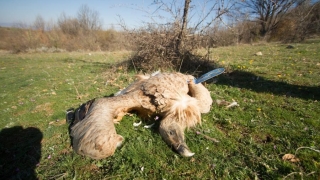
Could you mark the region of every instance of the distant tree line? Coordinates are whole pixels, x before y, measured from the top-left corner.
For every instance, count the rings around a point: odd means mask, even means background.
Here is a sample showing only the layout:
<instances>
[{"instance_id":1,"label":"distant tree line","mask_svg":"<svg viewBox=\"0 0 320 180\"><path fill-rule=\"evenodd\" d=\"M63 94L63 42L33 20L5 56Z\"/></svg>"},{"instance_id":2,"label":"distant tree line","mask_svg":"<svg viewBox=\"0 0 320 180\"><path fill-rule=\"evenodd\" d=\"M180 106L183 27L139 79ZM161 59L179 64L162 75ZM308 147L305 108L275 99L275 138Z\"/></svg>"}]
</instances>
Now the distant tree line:
<instances>
[{"instance_id":1,"label":"distant tree line","mask_svg":"<svg viewBox=\"0 0 320 180\"><path fill-rule=\"evenodd\" d=\"M36 17L34 23L31 25L20 24L13 28L0 28L0 49L10 50L14 52L22 52L27 50L40 48L49 49L56 51L76 51L83 50L98 51L131 50L140 51L140 55L145 54L138 58L147 59L156 56L163 56L163 59L170 57L173 59L181 59L185 52L191 52L193 49L232 45L240 43L251 43L262 40L267 41L298 42L320 34L320 1L304 0L232 0L227 1L221 0L212 1L208 0L203 1L204 5L209 7L209 11L200 18L196 23L191 25L188 14L196 9L190 0L176 0L168 3L161 0L154 0L153 5L160 7L156 9L160 13L168 13L173 17L165 23L157 23L152 16L153 21L141 24L141 28L137 29L126 28L125 23L121 24L123 28L122 30L116 30L112 28L105 30L102 29L102 24L98 12L89 8L87 5L82 5L75 16L68 16L63 12L56 22L45 22L40 15ZM147 52L148 49L155 52Z\"/></svg>"}]
</instances>

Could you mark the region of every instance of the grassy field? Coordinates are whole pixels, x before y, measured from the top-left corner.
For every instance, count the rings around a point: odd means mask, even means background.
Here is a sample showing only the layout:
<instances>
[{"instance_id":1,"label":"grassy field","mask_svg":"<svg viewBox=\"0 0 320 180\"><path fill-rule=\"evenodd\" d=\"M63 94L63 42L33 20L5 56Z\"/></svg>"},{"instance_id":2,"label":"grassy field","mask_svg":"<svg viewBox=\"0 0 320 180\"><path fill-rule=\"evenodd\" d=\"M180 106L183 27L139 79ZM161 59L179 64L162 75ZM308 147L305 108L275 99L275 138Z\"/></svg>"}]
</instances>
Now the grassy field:
<instances>
[{"instance_id":1,"label":"grassy field","mask_svg":"<svg viewBox=\"0 0 320 180\"><path fill-rule=\"evenodd\" d=\"M119 67L109 73L113 63L125 59L131 52L104 53L100 52L86 53L56 53L10 54L0 51L0 78L1 86L0 95L1 99L0 104L1 115L0 124L0 179L166 179L310 179L320 179L320 40L311 40L301 44L291 44L295 47L289 50L285 44L264 44L224 47L212 49L212 57L218 66L227 68L227 73L219 76L214 83L206 84L214 100L237 102L239 106L228 108L214 103L210 113L202 115L202 124L186 132L187 143L192 151L196 153L192 158L184 158L175 153L163 142L156 129L146 129L142 126L135 128L132 124L141 120L135 116L126 116L116 128L118 133L125 137L125 145L111 157L101 160L93 160L78 155L72 151L64 111L71 107L76 108L82 103L93 98L111 95L134 80L135 72ZM291 161L281 159L286 154L292 154L296 158ZM213 142L204 136L216 138L220 142ZM260 50L263 56L254 56Z\"/></svg>"}]
</instances>

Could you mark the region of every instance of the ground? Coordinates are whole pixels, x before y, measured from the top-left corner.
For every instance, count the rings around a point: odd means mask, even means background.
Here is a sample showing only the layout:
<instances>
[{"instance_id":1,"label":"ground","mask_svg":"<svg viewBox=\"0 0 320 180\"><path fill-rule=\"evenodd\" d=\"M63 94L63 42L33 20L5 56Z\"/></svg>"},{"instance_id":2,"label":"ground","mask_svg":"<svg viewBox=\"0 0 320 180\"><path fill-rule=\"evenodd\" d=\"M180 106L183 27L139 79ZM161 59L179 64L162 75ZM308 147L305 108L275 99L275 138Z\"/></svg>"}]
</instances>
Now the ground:
<instances>
[{"instance_id":1,"label":"ground","mask_svg":"<svg viewBox=\"0 0 320 180\"><path fill-rule=\"evenodd\" d=\"M161 139L156 129L146 129L142 126L135 127L131 124L141 121L137 116L126 116L120 124L116 126L117 132L125 138L124 146L111 157L103 160L93 160L75 154L70 146L70 140L64 112L71 107L76 107L93 98L111 95L132 82L136 72L120 67L113 68L114 63L128 58L131 52L91 52L10 54L6 52L1 52L0 63L1 100L0 105L2 116L0 123L0 152L7 155L0 158L0 177L17 179L21 178L58 179L205 179L270 179L291 178L318 179L320 175L320 125L319 120L320 108L320 40L310 40L304 43L291 44L294 48L287 48L288 44L268 43L222 47L211 49L211 58L220 67L226 68L227 72L206 84L214 100L235 101L240 105L230 108L214 103L210 112L202 116L202 124L193 129L186 131L186 140L191 150L196 153L193 158L185 158L172 151ZM300 161L292 162L281 159L286 154L293 154ZM263 55L254 55L259 51ZM214 138L218 143L209 139Z\"/></svg>"}]
</instances>

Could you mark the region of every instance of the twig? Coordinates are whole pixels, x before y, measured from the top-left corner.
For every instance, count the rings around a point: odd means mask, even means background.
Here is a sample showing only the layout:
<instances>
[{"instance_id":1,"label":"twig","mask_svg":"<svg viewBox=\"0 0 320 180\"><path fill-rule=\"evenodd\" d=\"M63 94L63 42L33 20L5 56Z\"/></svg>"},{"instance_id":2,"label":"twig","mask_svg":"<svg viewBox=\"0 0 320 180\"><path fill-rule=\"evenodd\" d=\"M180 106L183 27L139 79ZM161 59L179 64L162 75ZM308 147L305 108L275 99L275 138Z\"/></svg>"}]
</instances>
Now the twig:
<instances>
[{"instance_id":1,"label":"twig","mask_svg":"<svg viewBox=\"0 0 320 180\"><path fill-rule=\"evenodd\" d=\"M284 177L283 180L290 176L294 175L295 174L299 174L301 176L302 173L300 172L293 172L289 174Z\"/></svg>"},{"instance_id":2,"label":"twig","mask_svg":"<svg viewBox=\"0 0 320 180\"><path fill-rule=\"evenodd\" d=\"M114 176L109 177L103 179L105 180L110 179L114 179L112 178L123 176L121 175L116 175Z\"/></svg>"},{"instance_id":3,"label":"twig","mask_svg":"<svg viewBox=\"0 0 320 180\"><path fill-rule=\"evenodd\" d=\"M315 171L309 173L305 176L307 176L311 175L317 172Z\"/></svg>"},{"instance_id":4,"label":"twig","mask_svg":"<svg viewBox=\"0 0 320 180\"><path fill-rule=\"evenodd\" d=\"M201 135L207 139L208 140L212 141L216 143L220 142L220 141L216 139L201 133L198 131L196 131L196 134Z\"/></svg>"},{"instance_id":5,"label":"twig","mask_svg":"<svg viewBox=\"0 0 320 180\"><path fill-rule=\"evenodd\" d=\"M77 97L77 98L81 99L81 97L78 91L78 90L74 84L75 91L76 89Z\"/></svg>"},{"instance_id":6,"label":"twig","mask_svg":"<svg viewBox=\"0 0 320 180\"><path fill-rule=\"evenodd\" d=\"M183 57L180 64L179 71L178 72L182 71L181 70L181 69L183 62Z\"/></svg>"},{"instance_id":7,"label":"twig","mask_svg":"<svg viewBox=\"0 0 320 180\"><path fill-rule=\"evenodd\" d=\"M131 60L135 70L135 73L137 73L137 70L133 59Z\"/></svg>"},{"instance_id":8,"label":"twig","mask_svg":"<svg viewBox=\"0 0 320 180\"><path fill-rule=\"evenodd\" d=\"M239 104L237 102L233 101L233 102L226 106L226 108L230 108L235 106L239 106Z\"/></svg>"},{"instance_id":9,"label":"twig","mask_svg":"<svg viewBox=\"0 0 320 180\"><path fill-rule=\"evenodd\" d=\"M305 174L305 173L302 172L292 172L284 177L283 179L285 179L288 178L290 176L294 175L294 174L299 174L302 178L304 173ZM306 174L307 177L308 176L316 173L315 171L310 172L310 173ZM302 179L303 179L303 178Z\"/></svg>"},{"instance_id":10,"label":"twig","mask_svg":"<svg viewBox=\"0 0 320 180\"><path fill-rule=\"evenodd\" d=\"M296 149L295 154L296 155L298 150L303 149L309 149L314 151L320 153L320 150L317 150L313 148L309 147L300 147Z\"/></svg>"},{"instance_id":11,"label":"twig","mask_svg":"<svg viewBox=\"0 0 320 180\"><path fill-rule=\"evenodd\" d=\"M64 178L67 174L68 176L68 173L66 172L61 174L59 174L51 177L48 179L58 179L56 180Z\"/></svg>"},{"instance_id":12,"label":"twig","mask_svg":"<svg viewBox=\"0 0 320 180\"><path fill-rule=\"evenodd\" d=\"M43 72L47 73L47 74L50 78L51 76L47 71L43 70Z\"/></svg>"}]
</instances>

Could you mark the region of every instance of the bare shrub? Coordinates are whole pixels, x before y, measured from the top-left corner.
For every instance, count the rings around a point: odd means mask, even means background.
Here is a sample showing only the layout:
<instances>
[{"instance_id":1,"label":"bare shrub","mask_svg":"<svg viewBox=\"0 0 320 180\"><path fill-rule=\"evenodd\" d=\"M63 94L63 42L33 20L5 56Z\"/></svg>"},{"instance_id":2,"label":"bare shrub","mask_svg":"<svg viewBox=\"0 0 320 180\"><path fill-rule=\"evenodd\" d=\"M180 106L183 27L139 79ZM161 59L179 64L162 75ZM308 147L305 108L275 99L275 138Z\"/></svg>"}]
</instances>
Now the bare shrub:
<instances>
[{"instance_id":1,"label":"bare shrub","mask_svg":"<svg viewBox=\"0 0 320 180\"><path fill-rule=\"evenodd\" d=\"M83 31L90 31L101 30L101 21L99 18L99 13L96 11L89 8L88 5L82 5L78 11L77 18L78 21L80 26Z\"/></svg>"},{"instance_id":2,"label":"bare shrub","mask_svg":"<svg viewBox=\"0 0 320 180\"><path fill-rule=\"evenodd\" d=\"M208 36L211 40L211 45L216 47L219 46L226 46L233 45L238 43L238 35L235 27L223 27L215 26L206 33L208 33L207 38ZM207 44L202 45L205 47Z\"/></svg>"},{"instance_id":3,"label":"bare shrub","mask_svg":"<svg viewBox=\"0 0 320 180\"><path fill-rule=\"evenodd\" d=\"M73 36L77 36L79 34L80 30L80 25L77 19L76 18L68 17L67 17L65 13L62 13L58 19L58 25L61 31L66 34Z\"/></svg>"},{"instance_id":4,"label":"bare shrub","mask_svg":"<svg viewBox=\"0 0 320 180\"><path fill-rule=\"evenodd\" d=\"M70 51L77 50L97 50L101 48L98 42L98 32L101 31L101 22L98 12L91 9L86 5L82 5L79 10L76 18L66 16L64 12L60 16L58 20L58 25L60 29L65 35L60 39L65 48ZM57 45L57 42L54 43Z\"/></svg>"},{"instance_id":5,"label":"bare shrub","mask_svg":"<svg viewBox=\"0 0 320 180\"><path fill-rule=\"evenodd\" d=\"M304 2L289 12L288 12L283 20L279 22L279 24L272 35L272 39L275 40L280 40L286 42L292 42L297 41L299 42L304 40L308 37L314 34L319 34L320 32L320 3L311 4L311 2L307 1Z\"/></svg>"},{"instance_id":6,"label":"bare shrub","mask_svg":"<svg viewBox=\"0 0 320 180\"><path fill-rule=\"evenodd\" d=\"M260 33L261 37L268 39L270 34L272 34L272 32L277 26L280 21L283 20L287 12L291 10L294 5L299 5L299 3L302 3L307 0L279 0L275 1L271 0L243 0L245 1L240 1L238 4L242 7L244 7L242 9L247 11L251 14L257 19L254 21L260 24Z\"/></svg>"},{"instance_id":7,"label":"bare shrub","mask_svg":"<svg viewBox=\"0 0 320 180\"><path fill-rule=\"evenodd\" d=\"M200 17L200 20L192 27L188 27L188 13L190 6L190 0L178 1L174 1L171 3L165 3L160 0L158 0L153 2L159 7L158 10L162 12L167 13L171 16L171 20L164 23L157 23L156 18L153 14L151 17L152 21L149 23L145 23L145 26L137 30L127 30L132 36L132 44L136 45L136 54L131 58L129 62L136 71L145 71L147 72L159 70L168 70L186 72L194 74L210 70L214 68L214 61L210 61L209 56L202 56L194 55L193 51L202 46L206 48L212 47L213 43L212 39L206 39L209 37L205 30L212 26L216 20L220 18L223 14L227 13L230 7L224 7L224 1L221 1L210 4L209 12ZM160 22L163 16L159 15ZM216 14L212 15L214 11ZM206 20L209 16L211 18Z\"/></svg>"},{"instance_id":8,"label":"bare shrub","mask_svg":"<svg viewBox=\"0 0 320 180\"><path fill-rule=\"evenodd\" d=\"M44 31L45 29L46 24L44 20L41 15L38 15L35 20L33 24L33 27L35 30Z\"/></svg>"},{"instance_id":9,"label":"bare shrub","mask_svg":"<svg viewBox=\"0 0 320 180\"><path fill-rule=\"evenodd\" d=\"M0 30L0 49L12 51L14 53L18 53L24 51L26 48L27 50L27 44L23 42L21 42L24 38L24 30L20 28L9 28L1 27Z\"/></svg>"},{"instance_id":10,"label":"bare shrub","mask_svg":"<svg viewBox=\"0 0 320 180\"><path fill-rule=\"evenodd\" d=\"M98 42L100 46L100 50L112 51L121 50L130 50L133 48L130 40L129 41L130 36L126 33L128 32L117 31L113 29L109 29L107 30L102 30L96 31L97 35L97 42Z\"/></svg>"},{"instance_id":11,"label":"bare shrub","mask_svg":"<svg viewBox=\"0 0 320 180\"><path fill-rule=\"evenodd\" d=\"M11 48L12 52L17 53L27 51L25 50L30 49L35 48L41 44L40 39L41 34L38 33L38 31L34 30L30 27L22 23L18 23L15 28L12 28L10 39L11 44Z\"/></svg>"},{"instance_id":12,"label":"bare shrub","mask_svg":"<svg viewBox=\"0 0 320 180\"><path fill-rule=\"evenodd\" d=\"M252 43L257 41L260 39L259 36L259 32L260 28L258 24L256 22L252 22L247 20L246 20L239 22L235 27L238 33L238 42L241 43Z\"/></svg>"},{"instance_id":13,"label":"bare shrub","mask_svg":"<svg viewBox=\"0 0 320 180\"><path fill-rule=\"evenodd\" d=\"M136 44L136 48L133 50L136 52L131 58L129 62L129 67L133 68L137 71L150 72L160 70L166 70L186 72L196 74L203 71L207 71L213 68L214 63L208 59L204 57L195 55L192 52L200 47L202 43L207 43L207 41L200 41L206 38L197 35L189 34L186 37L183 44L182 49L178 52L176 48L178 45L177 39L179 35L179 30L176 24L156 26L153 26L149 24L148 28L142 28L138 30L131 31L132 44Z\"/></svg>"},{"instance_id":14,"label":"bare shrub","mask_svg":"<svg viewBox=\"0 0 320 180\"><path fill-rule=\"evenodd\" d=\"M179 60L179 57L175 51L175 47L176 45L174 41L177 35L174 30L170 31L165 27L149 27L149 30L141 29L137 31L132 33L134 41L137 45L136 49L137 53L132 59L133 66L139 70L154 71L160 69L165 69L169 68L173 69L175 68L174 64Z\"/></svg>"}]
</instances>

